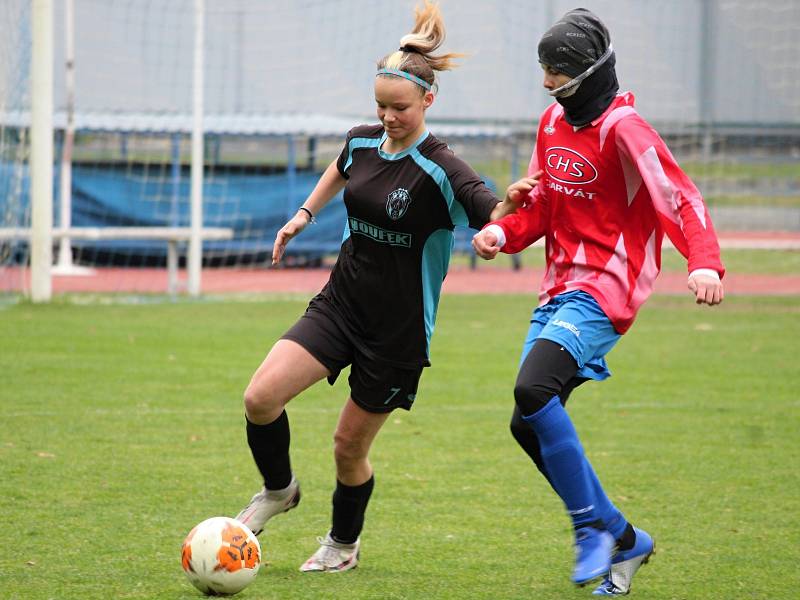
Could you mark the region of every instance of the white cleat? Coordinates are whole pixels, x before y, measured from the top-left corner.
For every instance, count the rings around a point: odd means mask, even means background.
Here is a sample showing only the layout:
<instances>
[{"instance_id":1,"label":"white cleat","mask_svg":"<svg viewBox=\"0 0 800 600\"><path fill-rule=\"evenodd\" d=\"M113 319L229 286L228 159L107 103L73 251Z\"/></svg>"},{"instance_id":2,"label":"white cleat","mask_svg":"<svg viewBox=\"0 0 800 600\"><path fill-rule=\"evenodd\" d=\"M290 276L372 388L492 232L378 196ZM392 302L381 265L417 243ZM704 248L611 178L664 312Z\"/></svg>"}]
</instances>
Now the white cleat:
<instances>
[{"instance_id":1,"label":"white cleat","mask_svg":"<svg viewBox=\"0 0 800 600\"><path fill-rule=\"evenodd\" d=\"M299 482L293 477L290 485L281 490L268 490L264 488L253 496L248 504L235 518L249 528L256 535L261 533L267 521L274 516L292 509L298 505L301 497Z\"/></svg>"},{"instance_id":2,"label":"white cleat","mask_svg":"<svg viewBox=\"0 0 800 600\"><path fill-rule=\"evenodd\" d=\"M634 527L636 538L634 547L628 550L618 552L612 560L611 568L601 584L594 590L593 594L611 596L627 595L630 591L633 578L641 566L649 561L650 557L655 553L655 546L652 537L644 530Z\"/></svg>"},{"instance_id":3,"label":"white cleat","mask_svg":"<svg viewBox=\"0 0 800 600\"><path fill-rule=\"evenodd\" d=\"M342 544L334 541L329 533L323 538L316 538L320 544L320 548L300 567L300 571L305 572L340 572L355 568L358 563L359 558L360 538L354 544Z\"/></svg>"}]
</instances>

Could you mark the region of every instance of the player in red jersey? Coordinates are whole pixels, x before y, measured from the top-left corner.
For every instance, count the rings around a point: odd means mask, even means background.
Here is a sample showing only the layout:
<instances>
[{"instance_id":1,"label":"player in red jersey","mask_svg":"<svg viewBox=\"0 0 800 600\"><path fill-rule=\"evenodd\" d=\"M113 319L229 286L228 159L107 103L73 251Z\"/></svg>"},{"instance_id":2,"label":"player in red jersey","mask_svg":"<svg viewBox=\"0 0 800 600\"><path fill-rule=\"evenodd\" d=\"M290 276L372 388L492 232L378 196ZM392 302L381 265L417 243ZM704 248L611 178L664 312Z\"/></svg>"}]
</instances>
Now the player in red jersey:
<instances>
[{"instance_id":1,"label":"player in red jersey","mask_svg":"<svg viewBox=\"0 0 800 600\"><path fill-rule=\"evenodd\" d=\"M688 286L699 304L715 305L722 301L724 271L714 230L701 194L677 164L662 139L635 110L633 94L618 92L613 48L607 28L586 8L569 11L542 36L538 49L546 90L557 100L542 113L528 174L542 177L520 210L486 226L472 241L476 252L484 259L493 259L499 251L515 254L543 236L546 242L546 270L524 348L514 392L516 403L511 432L565 503L576 531L576 565L571 579L581 585L599 576L606 577L594 593L604 595L626 594L636 570L653 553L653 539L644 531L633 527L609 500L584 453L564 405L572 389L589 379L602 380L610 375L604 357L632 324L638 310L650 294L661 266L660 245L665 234L688 260Z\"/></svg>"}]
</instances>

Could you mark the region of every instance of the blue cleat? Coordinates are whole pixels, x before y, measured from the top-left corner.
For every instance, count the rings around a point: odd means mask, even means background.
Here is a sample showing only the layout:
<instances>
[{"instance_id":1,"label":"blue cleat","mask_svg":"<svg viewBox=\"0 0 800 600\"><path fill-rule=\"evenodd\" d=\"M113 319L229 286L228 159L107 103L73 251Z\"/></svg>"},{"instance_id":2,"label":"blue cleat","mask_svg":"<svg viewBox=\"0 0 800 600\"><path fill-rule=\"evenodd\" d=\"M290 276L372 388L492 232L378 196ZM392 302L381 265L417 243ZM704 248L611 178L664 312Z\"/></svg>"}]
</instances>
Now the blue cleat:
<instances>
[{"instance_id":1,"label":"blue cleat","mask_svg":"<svg viewBox=\"0 0 800 600\"><path fill-rule=\"evenodd\" d=\"M629 593L632 580L641 565L646 564L651 556L655 551L654 541L648 533L638 528L634 527L636 538L634 547L628 550L618 552L612 559L611 567L602 583L593 591L593 595L603 595L610 596L625 595Z\"/></svg>"},{"instance_id":2,"label":"blue cleat","mask_svg":"<svg viewBox=\"0 0 800 600\"><path fill-rule=\"evenodd\" d=\"M606 531L590 527L584 527L576 530L576 562L572 577L574 583L581 586L598 577L609 574L611 566L611 558L615 542L613 536Z\"/></svg>"}]
</instances>

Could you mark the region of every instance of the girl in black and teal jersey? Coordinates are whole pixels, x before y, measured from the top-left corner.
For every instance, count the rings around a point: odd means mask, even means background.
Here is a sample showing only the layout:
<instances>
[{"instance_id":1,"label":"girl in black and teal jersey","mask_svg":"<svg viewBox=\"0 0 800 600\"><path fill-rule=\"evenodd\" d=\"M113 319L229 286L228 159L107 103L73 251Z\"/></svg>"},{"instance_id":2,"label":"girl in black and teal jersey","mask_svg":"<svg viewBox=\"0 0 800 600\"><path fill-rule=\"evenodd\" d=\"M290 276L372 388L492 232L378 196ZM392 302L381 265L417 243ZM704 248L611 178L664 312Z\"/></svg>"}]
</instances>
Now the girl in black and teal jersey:
<instances>
[{"instance_id":1,"label":"girl in black and teal jersey","mask_svg":"<svg viewBox=\"0 0 800 600\"><path fill-rule=\"evenodd\" d=\"M379 61L374 87L379 124L354 127L348 134L340 157L330 164L297 214L277 233L272 264L279 263L288 242L306 228L323 207L343 188L348 220L339 256L326 286L311 301L305 314L278 340L254 374L245 394L248 442L265 486L236 517L258 534L270 517L295 507L300 500L300 488L290 466L289 447L290 429L284 406L307 388L326 377L331 384L345 366L350 365L350 395L341 413L334 440L337 483L334 492L332 526L315 553L301 567L301 571L343 571L356 567L365 512L375 482L368 455L371 444L392 410L412 407L423 367L429 366L429 351L442 283L449 264L455 225L478 227L512 212L536 184L536 176L513 183L501 203L484 184L479 176L426 128L425 114L436 96L435 72L452 68L455 54L432 55L444 40L444 27L438 7L426 0L416 12L414 31L401 39L400 48Z\"/></svg>"}]
</instances>

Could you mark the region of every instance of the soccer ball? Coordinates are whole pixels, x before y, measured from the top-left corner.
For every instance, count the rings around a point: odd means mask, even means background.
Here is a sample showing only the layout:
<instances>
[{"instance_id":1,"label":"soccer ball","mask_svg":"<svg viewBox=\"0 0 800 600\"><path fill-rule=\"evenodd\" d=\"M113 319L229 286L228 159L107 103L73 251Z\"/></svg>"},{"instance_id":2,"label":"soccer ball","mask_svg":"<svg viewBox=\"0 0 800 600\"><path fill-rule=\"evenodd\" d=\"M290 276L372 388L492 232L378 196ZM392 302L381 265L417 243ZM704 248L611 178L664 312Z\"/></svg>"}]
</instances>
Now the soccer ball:
<instances>
[{"instance_id":1,"label":"soccer ball","mask_svg":"<svg viewBox=\"0 0 800 600\"><path fill-rule=\"evenodd\" d=\"M187 578L198 590L208 595L232 595L242 590L254 580L258 573L261 561L261 550L258 540L249 528L235 519L224 517L213 517L201 522L189 532L182 545L182 565Z\"/></svg>"}]
</instances>

